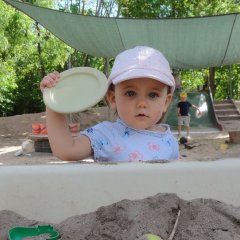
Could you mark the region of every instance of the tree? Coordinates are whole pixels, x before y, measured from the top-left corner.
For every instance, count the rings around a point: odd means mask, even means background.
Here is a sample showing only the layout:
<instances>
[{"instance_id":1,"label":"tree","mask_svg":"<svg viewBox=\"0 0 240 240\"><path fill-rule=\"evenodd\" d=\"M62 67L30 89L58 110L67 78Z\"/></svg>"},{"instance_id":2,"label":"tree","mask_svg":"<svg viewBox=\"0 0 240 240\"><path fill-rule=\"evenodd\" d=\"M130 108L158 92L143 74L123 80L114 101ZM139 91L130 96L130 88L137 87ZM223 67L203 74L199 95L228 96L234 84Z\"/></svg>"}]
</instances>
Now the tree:
<instances>
[{"instance_id":1,"label":"tree","mask_svg":"<svg viewBox=\"0 0 240 240\"><path fill-rule=\"evenodd\" d=\"M50 33L39 24L20 12L7 5L2 1L0 1L0 21L1 19L0 32L1 45L0 48L0 58L1 62L0 69L0 116L8 116L18 114L43 111L45 107L42 100L42 95L39 89L39 82L45 74L54 70L62 71L70 67L85 66L89 66L96 67L101 70L107 69L105 65L108 61L103 59L88 55L85 53L81 53L76 50L69 47ZM75 13L80 13L85 15L108 16L112 15L116 9L116 2L112 0L104 1L66 0L62 1L46 0L25 0L25 2L51 8L61 8L62 11L67 11Z\"/></svg>"},{"instance_id":2,"label":"tree","mask_svg":"<svg viewBox=\"0 0 240 240\"><path fill-rule=\"evenodd\" d=\"M55 69L61 69L64 67L69 51L69 47L53 36L38 24L25 15L15 10L4 3L0 1L0 15L1 19L0 34L0 38L5 42L4 46L0 47L0 52L1 64L0 68L1 72L0 107L0 112L1 116L18 114L30 112L38 112L44 109L41 94L38 87L40 79L44 76L45 72L49 72Z\"/></svg>"},{"instance_id":3,"label":"tree","mask_svg":"<svg viewBox=\"0 0 240 240\"><path fill-rule=\"evenodd\" d=\"M239 4L234 0L201 0L197 1L189 0L121 0L121 14L125 17L149 18L170 17L184 17L201 16L221 14L227 13L238 12L240 8Z\"/></svg>"}]
</instances>

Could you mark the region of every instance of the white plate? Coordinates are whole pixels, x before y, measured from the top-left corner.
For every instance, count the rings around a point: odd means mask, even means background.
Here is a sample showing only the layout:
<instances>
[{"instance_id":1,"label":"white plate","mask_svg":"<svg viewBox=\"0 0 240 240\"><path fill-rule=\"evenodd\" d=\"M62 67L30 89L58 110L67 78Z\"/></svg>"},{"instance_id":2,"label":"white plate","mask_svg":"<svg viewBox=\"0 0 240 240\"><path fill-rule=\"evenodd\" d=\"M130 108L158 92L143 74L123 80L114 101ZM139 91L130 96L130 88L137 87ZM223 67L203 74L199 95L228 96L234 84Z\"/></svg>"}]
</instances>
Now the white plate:
<instances>
[{"instance_id":1,"label":"white plate","mask_svg":"<svg viewBox=\"0 0 240 240\"><path fill-rule=\"evenodd\" d=\"M107 91L108 87L108 82L106 76L100 71L94 68L86 67L76 67L78 68L73 68L60 73L60 77L59 81L55 87L51 88L45 88L43 94L43 99L46 106L56 112L63 113L72 113L84 111L88 108L93 106L99 102L103 98Z\"/></svg>"}]
</instances>

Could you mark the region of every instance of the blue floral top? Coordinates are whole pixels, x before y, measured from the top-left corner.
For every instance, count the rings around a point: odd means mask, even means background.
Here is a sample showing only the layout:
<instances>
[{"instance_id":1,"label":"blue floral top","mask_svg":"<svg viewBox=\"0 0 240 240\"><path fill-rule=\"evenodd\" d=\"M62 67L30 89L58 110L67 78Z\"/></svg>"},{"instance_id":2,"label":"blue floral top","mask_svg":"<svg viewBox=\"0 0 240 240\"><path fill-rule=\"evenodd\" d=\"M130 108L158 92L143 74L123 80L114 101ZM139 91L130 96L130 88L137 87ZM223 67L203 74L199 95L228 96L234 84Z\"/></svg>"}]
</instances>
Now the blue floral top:
<instances>
[{"instance_id":1,"label":"blue floral top","mask_svg":"<svg viewBox=\"0 0 240 240\"><path fill-rule=\"evenodd\" d=\"M120 162L146 160L178 160L179 156L179 148L177 140L173 135L170 130L169 126L166 124L161 124L157 126L167 129L163 132L160 132L138 129L129 128L122 120L119 119L115 122L109 122L105 121L83 131L81 131L81 134L86 135L90 140L94 155L93 157L95 161L116 162L116 161Z\"/></svg>"}]
</instances>

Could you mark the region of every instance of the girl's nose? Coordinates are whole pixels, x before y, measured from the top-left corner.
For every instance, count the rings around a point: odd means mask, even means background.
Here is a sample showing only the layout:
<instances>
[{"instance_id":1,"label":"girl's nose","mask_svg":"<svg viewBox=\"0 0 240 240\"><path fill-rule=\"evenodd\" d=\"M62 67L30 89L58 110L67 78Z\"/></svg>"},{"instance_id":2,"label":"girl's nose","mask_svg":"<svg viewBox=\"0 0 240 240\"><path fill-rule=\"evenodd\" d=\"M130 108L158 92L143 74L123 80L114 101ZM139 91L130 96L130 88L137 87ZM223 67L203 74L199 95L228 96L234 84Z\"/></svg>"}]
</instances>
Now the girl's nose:
<instances>
[{"instance_id":1,"label":"girl's nose","mask_svg":"<svg viewBox=\"0 0 240 240\"><path fill-rule=\"evenodd\" d=\"M137 107L140 108L146 108L147 104L146 99L142 98L140 99L138 99L137 102Z\"/></svg>"}]
</instances>

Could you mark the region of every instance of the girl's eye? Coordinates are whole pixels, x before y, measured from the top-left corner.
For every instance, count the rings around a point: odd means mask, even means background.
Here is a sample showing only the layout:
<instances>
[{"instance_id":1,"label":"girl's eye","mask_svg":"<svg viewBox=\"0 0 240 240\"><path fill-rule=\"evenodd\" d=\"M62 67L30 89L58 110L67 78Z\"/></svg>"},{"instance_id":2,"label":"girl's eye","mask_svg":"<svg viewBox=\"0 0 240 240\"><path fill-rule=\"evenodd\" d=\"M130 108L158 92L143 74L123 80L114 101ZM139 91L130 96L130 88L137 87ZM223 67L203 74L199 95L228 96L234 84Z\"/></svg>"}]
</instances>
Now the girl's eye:
<instances>
[{"instance_id":1,"label":"girl's eye","mask_svg":"<svg viewBox=\"0 0 240 240\"><path fill-rule=\"evenodd\" d=\"M155 98L159 97L159 94L155 92L152 92L147 95L151 98Z\"/></svg>"},{"instance_id":2,"label":"girl's eye","mask_svg":"<svg viewBox=\"0 0 240 240\"><path fill-rule=\"evenodd\" d=\"M137 94L133 91L129 90L130 91L127 91L125 95L126 95L130 97L135 96Z\"/></svg>"}]
</instances>

